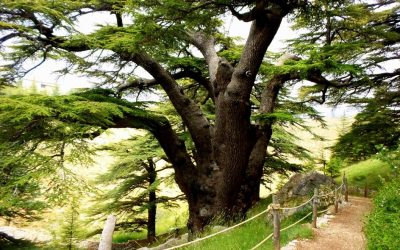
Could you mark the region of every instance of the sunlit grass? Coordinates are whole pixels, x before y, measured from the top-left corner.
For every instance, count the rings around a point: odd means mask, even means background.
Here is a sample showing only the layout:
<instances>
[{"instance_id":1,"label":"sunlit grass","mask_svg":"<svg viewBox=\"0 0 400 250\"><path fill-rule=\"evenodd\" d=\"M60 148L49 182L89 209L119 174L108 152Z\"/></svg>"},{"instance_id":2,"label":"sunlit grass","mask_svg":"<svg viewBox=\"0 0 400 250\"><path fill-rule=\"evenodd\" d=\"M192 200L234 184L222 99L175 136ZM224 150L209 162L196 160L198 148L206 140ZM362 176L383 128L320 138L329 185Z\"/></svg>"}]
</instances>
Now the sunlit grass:
<instances>
[{"instance_id":1,"label":"sunlit grass","mask_svg":"<svg viewBox=\"0 0 400 250\"><path fill-rule=\"evenodd\" d=\"M390 179L392 174L389 166L385 163L377 159L369 159L349 166L340 170L342 174L345 172L348 179L348 184L353 187L364 188L366 184L369 189L377 190L383 184L382 180L386 180ZM337 177L335 181L341 182L341 177Z\"/></svg>"},{"instance_id":2,"label":"sunlit grass","mask_svg":"<svg viewBox=\"0 0 400 250\"><path fill-rule=\"evenodd\" d=\"M178 228L182 228L186 227L186 223L188 218L188 210L186 204L181 204L181 206L168 209L160 207L157 209L156 222L156 234L159 235L170 233L174 230ZM113 233L113 243L119 243L126 242L132 240L145 239L147 235L147 230L143 230L138 232L125 232L121 231Z\"/></svg>"},{"instance_id":3,"label":"sunlit grass","mask_svg":"<svg viewBox=\"0 0 400 250\"><path fill-rule=\"evenodd\" d=\"M205 240L186 247L181 249L200 250L213 250L217 249L222 250L235 250L250 249L256 245L271 233L272 233L273 229L271 222L265 214L251 221L230 231ZM309 238L312 234L311 227L299 224L281 233L281 247L293 239L302 238ZM271 200L270 198L269 198L262 201L248 213L248 218L266 209ZM309 211L304 211L282 220L281 228L289 225L306 215ZM272 239L270 239L257 249L273 249ZM311 222L311 216L310 216L302 223Z\"/></svg>"}]
</instances>

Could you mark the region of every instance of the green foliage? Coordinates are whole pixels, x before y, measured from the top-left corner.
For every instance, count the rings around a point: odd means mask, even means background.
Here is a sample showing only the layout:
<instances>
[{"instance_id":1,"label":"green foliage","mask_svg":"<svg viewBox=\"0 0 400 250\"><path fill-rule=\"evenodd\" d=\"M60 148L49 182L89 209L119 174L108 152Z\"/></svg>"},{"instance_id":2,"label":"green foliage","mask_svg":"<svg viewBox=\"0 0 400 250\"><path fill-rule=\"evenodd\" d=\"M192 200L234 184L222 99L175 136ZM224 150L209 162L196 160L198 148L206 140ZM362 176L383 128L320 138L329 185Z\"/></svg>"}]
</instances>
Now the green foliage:
<instances>
[{"instance_id":1,"label":"green foliage","mask_svg":"<svg viewBox=\"0 0 400 250\"><path fill-rule=\"evenodd\" d=\"M341 169L341 174L345 173L348 179L349 185L350 187L354 187L363 188L367 185L369 189L378 190L383 184L385 180L389 180L393 178L393 173L390 168L387 164L379 160L375 159L371 159L364 161L360 162ZM339 184L341 181L341 177L337 177L336 180Z\"/></svg>"},{"instance_id":2,"label":"green foliage","mask_svg":"<svg viewBox=\"0 0 400 250\"><path fill-rule=\"evenodd\" d=\"M79 242L79 241L83 239L86 233L84 229L82 219L81 221L79 209L80 207L78 198L73 197L70 201L65 213L58 237L59 240L64 247L69 250L77 249L76 246Z\"/></svg>"},{"instance_id":3,"label":"green foliage","mask_svg":"<svg viewBox=\"0 0 400 250\"><path fill-rule=\"evenodd\" d=\"M377 148L379 151L380 152L376 155L377 159L378 159L387 164L388 164L394 173L394 174L398 174L400 171L400 146L393 150L389 150L389 149L381 145L378 145Z\"/></svg>"},{"instance_id":4,"label":"green foliage","mask_svg":"<svg viewBox=\"0 0 400 250\"><path fill-rule=\"evenodd\" d=\"M300 121L300 119L295 117L291 114L286 112L272 112L274 113L260 114L254 115L253 118L256 121L262 123L271 123L275 121L276 120L283 122L291 122L291 123Z\"/></svg>"},{"instance_id":5,"label":"green foliage","mask_svg":"<svg viewBox=\"0 0 400 250\"><path fill-rule=\"evenodd\" d=\"M114 233L113 236L112 242L115 243L121 243L128 242L130 240L134 240L135 238L133 233L132 235L132 232L130 232L118 231Z\"/></svg>"},{"instance_id":6,"label":"green foliage","mask_svg":"<svg viewBox=\"0 0 400 250\"><path fill-rule=\"evenodd\" d=\"M43 201L37 198L44 197L48 201L62 204L66 202L71 193L82 192L90 187L74 173L73 166L78 164L85 165L91 162L91 157L93 150L89 145L89 140L101 133L103 129L114 125L114 119L121 118L125 115L138 116L138 120L132 119L132 126L136 125L146 127L144 122L156 117L136 107L136 105L114 98L109 90L94 90L74 95L56 96L49 96L36 94L20 95L0 95L0 174L1 178L0 187L1 199L0 206L1 216L31 216L30 211L41 210L44 206Z\"/></svg>"},{"instance_id":7,"label":"green foliage","mask_svg":"<svg viewBox=\"0 0 400 250\"><path fill-rule=\"evenodd\" d=\"M381 72L384 63L391 64L396 55L400 38L398 27L400 21L396 18L399 8L399 4L385 1L379 1L373 4L368 1L357 1L345 0L331 1L321 0L309 5L292 16L295 23L294 29L303 29L302 35L289 42L292 52L305 59L293 64L300 66L299 71L303 75L312 72L322 72L327 79L337 79L332 81L344 87L327 89L329 101L333 103L345 101L353 102L358 96L363 96L370 93L371 89L378 89L383 86L388 86L398 91L398 78L391 75L380 75L375 72ZM312 97L321 92L320 86L312 85L302 90L303 97Z\"/></svg>"},{"instance_id":8,"label":"green foliage","mask_svg":"<svg viewBox=\"0 0 400 250\"><path fill-rule=\"evenodd\" d=\"M4 164L5 161L8 161L9 157L2 155L4 151L0 150L0 217L10 220L15 217L19 217L31 220L38 218L38 212L47 207L46 203L38 199L42 194L39 184L30 177L26 176L26 168L23 164L15 163L10 163Z\"/></svg>"},{"instance_id":9,"label":"green foliage","mask_svg":"<svg viewBox=\"0 0 400 250\"><path fill-rule=\"evenodd\" d=\"M169 197L164 195L160 195L160 185L166 187L172 181L170 167L166 165L157 168L156 163L165 157L162 150L153 136L148 134L131 138L129 140L105 146L100 150L109 150L116 159L109 171L104 174L98 176L96 183L102 186L104 191L98 194L96 199L96 203L90 210L90 215L96 220L111 214L115 214L118 218L117 229L123 231L128 231L133 232L140 231L145 228L149 219L146 215L146 211L151 206L156 206L161 203L164 207L176 206L177 197ZM155 201L150 201L149 195L155 192Z\"/></svg>"},{"instance_id":10,"label":"green foliage","mask_svg":"<svg viewBox=\"0 0 400 250\"><path fill-rule=\"evenodd\" d=\"M272 136L269 143L268 154L264 164L264 175L262 181L264 185L272 181L271 177L273 173L287 174L292 172L296 172L306 168L305 162L313 162L311 154L307 149L299 145L299 137L293 131L293 129L300 129L306 131L312 137L317 140L323 140L323 138L314 133L310 127L306 123L307 119L315 121L323 127L325 126L325 122L316 109L312 107L309 103L302 103L291 97L288 88L282 88L273 113L259 113L258 110L261 98L257 96L259 94L256 87L255 92L254 107L256 111L252 114L251 118L256 124L265 125L272 125Z\"/></svg>"},{"instance_id":11,"label":"green foliage","mask_svg":"<svg viewBox=\"0 0 400 250\"><path fill-rule=\"evenodd\" d=\"M385 184L377 194L374 199L374 208L372 212L368 217L366 228L366 232L368 249L396 250L400 245L400 190L399 179L397 178Z\"/></svg>"},{"instance_id":12,"label":"green foliage","mask_svg":"<svg viewBox=\"0 0 400 250\"><path fill-rule=\"evenodd\" d=\"M355 117L355 121L351 126L351 130L345 134L341 135L338 141L333 148L333 155L340 158L348 160L352 162L366 159L375 154L380 150L376 146L381 145L390 150L396 148L400 137L400 128L396 113L398 112L383 106L378 106L375 101L371 100L371 102L366 106L364 110Z\"/></svg>"},{"instance_id":13,"label":"green foliage","mask_svg":"<svg viewBox=\"0 0 400 250\"><path fill-rule=\"evenodd\" d=\"M327 165L326 166L326 170L328 174L332 177L335 177L340 175L340 169L341 169L343 165L343 161L339 158L331 158Z\"/></svg>"},{"instance_id":14,"label":"green foliage","mask_svg":"<svg viewBox=\"0 0 400 250\"><path fill-rule=\"evenodd\" d=\"M76 65L76 71L90 74L92 76L102 77L105 81L113 79L122 82L132 77L132 64L120 63L118 54L131 54L139 52L146 52L155 58L166 63L170 54L187 49L188 45L184 38L186 38L186 30L201 30L210 34L218 34L218 29L222 24L219 15L226 11L226 7L218 4L205 4L200 1L177 1L163 0L159 2L149 1L70 1L35 1L35 4L29 4L24 0L11 1L7 0L0 3L0 12L4 14L0 24L0 32L7 34L18 33L19 39L15 40L10 37L13 42L12 50L1 54L7 63L1 68L2 84L9 84L9 81L26 74L27 70L23 68L23 62L28 58L36 59L43 57L56 60L62 59ZM121 23L117 26L113 24L100 25L89 34L82 34L76 28L76 21L87 12L97 12L105 10L121 17ZM101 61L89 57L83 58L73 52L92 49L93 51L106 50L110 53L101 56ZM37 38L40 33L45 33L44 40L53 40L59 45L46 48ZM106 70L112 62L118 68L123 68L127 71L117 69L114 73L118 71L117 76L110 76L110 71ZM26 24L35 21L36 15L41 17L36 22L44 25L32 27ZM56 34L62 32L62 36L55 38ZM69 68L61 71L70 73ZM19 10L29 14L21 15Z\"/></svg>"}]
</instances>

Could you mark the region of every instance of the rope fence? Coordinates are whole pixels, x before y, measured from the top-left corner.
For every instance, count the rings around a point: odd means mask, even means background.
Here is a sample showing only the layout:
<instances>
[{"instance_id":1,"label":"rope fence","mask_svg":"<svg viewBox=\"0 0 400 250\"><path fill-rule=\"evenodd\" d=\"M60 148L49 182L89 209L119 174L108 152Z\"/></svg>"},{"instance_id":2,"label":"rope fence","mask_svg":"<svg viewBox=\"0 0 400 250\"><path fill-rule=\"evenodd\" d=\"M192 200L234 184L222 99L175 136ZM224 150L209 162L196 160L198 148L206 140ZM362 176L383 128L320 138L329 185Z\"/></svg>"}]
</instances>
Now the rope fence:
<instances>
[{"instance_id":1,"label":"rope fence","mask_svg":"<svg viewBox=\"0 0 400 250\"><path fill-rule=\"evenodd\" d=\"M330 197L334 196L335 213L339 212L338 211L338 205L339 201L342 201L343 193L344 192L345 201L348 202L348 196L347 179L344 175L340 186L327 193L322 194L318 194L318 190L317 187L314 191L314 195L310 199L303 203L297 206L293 207L285 208L281 208L279 203L278 203L274 194L273 199L272 209L273 217L273 221L274 233L270 234L251 249L251 250L255 250L271 238L273 239L274 250L280 250L280 233L296 225L305 219L312 214L312 227L317 229L317 219L318 215L326 212L330 209L328 208L322 211L318 211L319 198L326 197ZM311 202L313 207L312 211L299 220L284 228L280 230L280 215L279 211L286 210L295 210L299 208L304 206ZM329 202L328 205L332 205Z\"/></svg>"},{"instance_id":2,"label":"rope fence","mask_svg":"<svg viewBox=\"0 0 400 250\"><path fill-rule=\"evenodd\" d=\"M312 197L307 201L297 206L293 207L289 207L285 208L286 207L282 208L278 208L281 210L295 210L304 206L313 201L314 197L314 196Z\"/></svg>"},{"instance_id":3,"label":"rope fence","mask_svg":"<svg viewBox=\"0 0 400 250\"><path fill-rule=\"evenodd\" d=\"M272 209L271 208L267 208L267 209L255 215L248 219L233 226L229 227L217 232L206 236L201 238L198 238L192 241L176 246L164 249L167 250L171 250L176 249L192 244L199 242L223 233L229 231L246 223L268 212Z\"/></svg>"},{"instance_id":4,"label":"rope fence","mask_svg":"<svg viewBox=\"0 0 400 250\"><path fill-rule=\"evenodd\" d=\"M298 224L303 221L311 215L313 219L312 225L315 229L317 226L317 215L327 212L330 208L320 211L318 211L319 198L326 197L330 197L334 196L335 213L339 212L338 211L338 203L343 200L343 192L346 203L348 200L348 191L347 180L344 174L340 187L334 188L331 192L323 194L318 194L318 190L317 187L314 191L314 195L310 199L303 203L299 205L292 207L281 207L277 199L276 195L273 195L273 201L268 208L261 212L253 216L248 219L237 224L201 238L198 238L192 241L184 243L180 245L164 249L167 250L172 250L177 249L193 244L200 242L231 230L240 226L268 212L272 212L273 220L273 233L269 234L265 238L252 248L249 250L254 250L261 246L267 241L272 238L275 250L280 250L280 233ZM300 219L280 230L280 215L281 211L288 211L293 210L297 211L299 208L303 207L308 204L312 204L313 210L306 215ZM329 202L328 205L332 205Z\"/></svg>"}]
</instances>

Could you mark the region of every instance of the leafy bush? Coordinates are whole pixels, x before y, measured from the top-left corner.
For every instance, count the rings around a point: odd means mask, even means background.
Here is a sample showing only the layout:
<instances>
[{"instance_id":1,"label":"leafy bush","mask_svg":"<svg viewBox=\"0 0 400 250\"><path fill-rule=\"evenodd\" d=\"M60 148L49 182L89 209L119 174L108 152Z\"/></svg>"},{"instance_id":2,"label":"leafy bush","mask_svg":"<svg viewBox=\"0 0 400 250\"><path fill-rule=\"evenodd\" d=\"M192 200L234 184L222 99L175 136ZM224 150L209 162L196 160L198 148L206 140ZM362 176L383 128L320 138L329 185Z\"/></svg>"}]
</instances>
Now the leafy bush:
<instances>
[{"instance_id":1,"label":"leafy bush","mask_svg":"<svg viewBox=\"0 0 400 250\"><path fill-rule=\"evenodd\" d=\"M368 217L366 228L366 232L368 240L368 249L383 249L388 250L395 249L399 249L400 245L400 178L397 178L385 185L378 193L374 199L374 208L372 212Z\"/></svg>"}]
</instances>

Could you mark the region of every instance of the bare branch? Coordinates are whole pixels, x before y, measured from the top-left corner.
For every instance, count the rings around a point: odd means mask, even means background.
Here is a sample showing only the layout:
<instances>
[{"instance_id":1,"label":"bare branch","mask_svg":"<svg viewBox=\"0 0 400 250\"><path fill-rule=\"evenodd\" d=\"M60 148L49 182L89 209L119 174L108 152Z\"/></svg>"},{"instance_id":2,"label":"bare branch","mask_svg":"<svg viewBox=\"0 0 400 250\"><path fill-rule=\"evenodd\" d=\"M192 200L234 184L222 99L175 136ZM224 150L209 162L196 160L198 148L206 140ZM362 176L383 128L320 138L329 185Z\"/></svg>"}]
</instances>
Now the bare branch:
<instances>
[{"instance_id":1,"label":"bare branch","mask_svg":"<svg viewBox=\"0 0 400 250\"><path fill-rule=\"evenodd\" d=\"M216 76L218 65L220 58L219 58L215 49L215 42L214 38L205 34L201 32L187 32L188 37L191 43L197 48L198 48L203 55L207 63L209 71L210 79L210 80L212 84L216 80Z\"/></svg>"},{"instance_id":2,"label":"bare branch","mask_svg":"<svg viewBox=\"0 0 400 250\"><path fill-rule=\"evenodd\" d=\"M227 6L230 11L231 11L232 15L239 19L240 20L246 22L248 22L253 21L256 17L255 13L256 15L255 9L252 9L251 11L244 13L240 13L237 11L236 11L234 7L230 5Z\"/></svg>"},{"instance_id":3,"label":"bare branch","mask_svg":"<svg viewBox=\"0 0 400 250\"><path fill-rule=\"evenodd\" d=\"M4 36L0 38L0 43L2 43L6 41L15 37L17 37L21 34L19 33L11 33L9 34Z\"/></svg>"}]
</instances>

